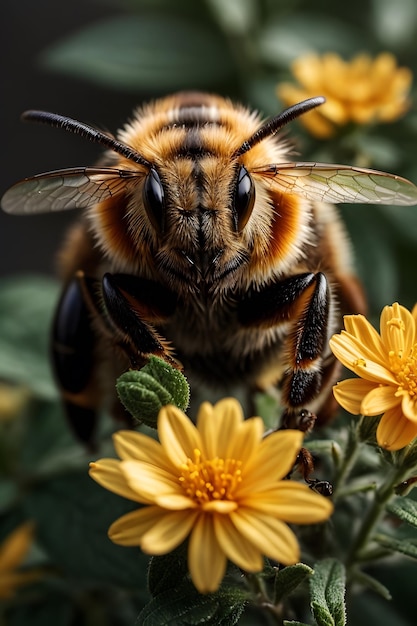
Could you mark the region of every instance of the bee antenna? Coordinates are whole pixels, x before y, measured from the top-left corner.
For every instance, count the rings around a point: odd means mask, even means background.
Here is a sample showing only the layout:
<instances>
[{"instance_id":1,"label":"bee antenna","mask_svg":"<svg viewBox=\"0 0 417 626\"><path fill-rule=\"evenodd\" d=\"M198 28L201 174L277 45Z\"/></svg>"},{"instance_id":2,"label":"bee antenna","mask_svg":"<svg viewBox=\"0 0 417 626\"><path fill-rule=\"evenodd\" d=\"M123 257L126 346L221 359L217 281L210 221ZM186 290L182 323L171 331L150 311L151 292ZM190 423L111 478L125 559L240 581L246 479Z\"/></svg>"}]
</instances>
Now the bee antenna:
<instances>
[{"instance_id":1,"label":"bee antenna","mask_svg":"<svg viewBox=\"0 0 417 626\"><path fill-rule=\"evenodd\" d=\"M144 158L134 149L111 136L82 122L61 115L43 111L33 110L28 110L22 114L21 119L25 121L33 121L72 132L86 138L95 143L99 143L132 161L140 164L148 168L151 168L151 163Z\"/></svg>"},{"instance_id":2,"label":"bee antenna","mask_svg":"<svg viewBox=\"0 0 417 626\"><path fill-rule=\"evenodd\" d=\"M253 146L257 144L267 137L275 135L280 129L291 121L303 114L320 105L325 102L325 98L321 96L307 99L286 109L276 116L269 120L260 128L234 152L233 157L238 157L250 150Z\"/></svg>"}]
</instances>

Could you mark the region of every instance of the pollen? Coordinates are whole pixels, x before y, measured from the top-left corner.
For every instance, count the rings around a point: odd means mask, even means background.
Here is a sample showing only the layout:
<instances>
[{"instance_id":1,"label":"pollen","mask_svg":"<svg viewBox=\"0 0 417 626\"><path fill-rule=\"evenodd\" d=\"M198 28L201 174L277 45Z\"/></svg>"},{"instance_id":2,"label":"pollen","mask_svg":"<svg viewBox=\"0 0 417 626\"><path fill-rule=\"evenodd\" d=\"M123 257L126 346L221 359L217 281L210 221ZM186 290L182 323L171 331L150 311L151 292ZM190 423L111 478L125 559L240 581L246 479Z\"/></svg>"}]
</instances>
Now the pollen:
<instances>
[{"instance_id":1,"label":"pollen","mask_svg":"<svg viewBox=\"0 0 417 626\"><path fill-rule=\"evenodd\" d=\"M354 368L355 367L366 367L366 363L365 359L361 358L357 358L359 359L354 360L352 364Z\"/></svg>"},{"instance_id":2,"label":"pollen","mask_svg":"<svg viewBox=\"0 0 417 626\"><path fill-rule=\"evenodd\" d=\"M417 395L417 344L414 344L411 350L407 356L403 356L401 352L397 353L390 351L389 356L392 371L396 376L398 383L398 389L395 395L400 395L407 394L412 397Z\"/></svg>"},{"instance_id":3,"label":"pollen","mask_svg":"<svg viewBox=\"0 0 417 626\"><path fill-rule=\"evenodd\" d=\"M187 496L193 499L197 504L202 505L212 501L234 501L237 487L242 480L242 475L241 468L242 462L234 459L223 459L218 457L208 460L204 459L200 450L195 448L193 459L188 458L186 462L180 467L181 474L179 478L180 483Z\"/></svg>"}]
</instances>

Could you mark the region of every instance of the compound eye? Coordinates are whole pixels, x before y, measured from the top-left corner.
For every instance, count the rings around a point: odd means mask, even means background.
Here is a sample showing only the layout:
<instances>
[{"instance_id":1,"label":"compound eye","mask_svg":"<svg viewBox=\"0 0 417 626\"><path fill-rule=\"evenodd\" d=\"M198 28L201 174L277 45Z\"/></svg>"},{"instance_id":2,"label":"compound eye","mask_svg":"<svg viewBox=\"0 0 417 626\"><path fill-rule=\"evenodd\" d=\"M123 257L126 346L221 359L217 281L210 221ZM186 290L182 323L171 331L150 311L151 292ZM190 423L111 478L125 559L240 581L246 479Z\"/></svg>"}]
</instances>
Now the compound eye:
<instances>
[{"instance_id":1,"label":"compound eye","mask_svg":"<svg viewBox=\"0 0 417 626\"><path fill-rule=\"evenodd\" d=\"M235 227L238 232L243 230L252 212L255 200L255 189L252 178L246 168L241 164L238 174L234 197L234 206L233 206L235 221Z\"/></svg>"},{"instance_id":2,"label":"compound eye","mask_svg":"<svg viewBox=\"0 0 417 626\"><path fill-rule=\"evenodd\" d=\"M158 233L162 233L164 229L165 209L165 203L164 190L159 176L157 172L154 168L151 168L145 179L143 190L143 199L146 212L151 223Z\"/></svg>"}]
</instances>

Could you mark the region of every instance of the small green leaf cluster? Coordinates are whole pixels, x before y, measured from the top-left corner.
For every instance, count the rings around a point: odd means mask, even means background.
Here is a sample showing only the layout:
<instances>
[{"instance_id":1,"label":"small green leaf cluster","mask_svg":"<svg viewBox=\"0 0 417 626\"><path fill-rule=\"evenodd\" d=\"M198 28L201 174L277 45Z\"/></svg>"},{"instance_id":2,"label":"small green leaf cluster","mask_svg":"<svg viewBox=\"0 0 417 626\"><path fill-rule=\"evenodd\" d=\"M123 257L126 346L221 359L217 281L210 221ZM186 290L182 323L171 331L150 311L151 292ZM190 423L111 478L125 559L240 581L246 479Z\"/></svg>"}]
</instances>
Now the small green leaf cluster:
<instances>
[{"instance_id":1,"label":"small green leaf cluster","mask_svg":"<svg viewBox=\"0 0 417 626\"><path fill-rule=\"evenodd\" d=\"M121 375L117 381L116 388L120 400L135 420L148 426L155 428L159 411L164 405L173 404L184 411L188 408L190 393L189 386L186 379L179 370L173 367L160 358L151 356L148 363L141 370L131 370Z\"/></svg>"}]
</instances>

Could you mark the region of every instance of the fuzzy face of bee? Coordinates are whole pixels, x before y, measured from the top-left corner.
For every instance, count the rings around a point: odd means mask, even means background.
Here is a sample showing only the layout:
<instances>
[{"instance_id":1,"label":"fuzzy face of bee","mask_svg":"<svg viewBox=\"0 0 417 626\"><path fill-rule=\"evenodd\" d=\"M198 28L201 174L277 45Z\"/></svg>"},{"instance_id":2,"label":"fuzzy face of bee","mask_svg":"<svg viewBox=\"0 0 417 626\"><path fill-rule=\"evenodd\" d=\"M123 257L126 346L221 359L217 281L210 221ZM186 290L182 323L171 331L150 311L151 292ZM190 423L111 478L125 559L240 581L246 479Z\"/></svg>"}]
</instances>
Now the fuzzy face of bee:
<instances>
[{"instance_id":1,"label":"fuzzy face of bee","mask_svg":"<svg viewBox=\"0 0 417 626\"><path fill-rule=\"evenodd\" d=\"M316 411L325 416L332 412L331 386L337 375L337 365L328 347L328 337L341 328L341 313L360 312L364 307L361 289L351 269L350 247L333 204L337 202L404 205L417 204L417 188L409 181L390 174L347 166L289 161L289 145L276 134L289 121L323 103L324 98L313 98L290 108L266 122L243 107L218 96L201 93L179 93L140 108L116 138L68 117L36 111L26 112L23 117L75 132L110 149L100 166L55 171L25 179L8 190L2 200L3 209L14 214L81 208L84 214L69 235L61 256L61 268L66 284L54 325L54 360L56 373L74 427L85 440L91 438L95 410L101 396L99 371L106 363L113 381L123 367L141 367L153 353L176 365L178 358L189 377L224 387L226 383L239 383L247 389L277 387L281 394L284 426L302 428L305 415L313 425ZM112 346L120 349L125 363L116 361Z\"/></svg>"},{"instance_id":2,"label":"fuzzy face of bee","mask_svg":"<svg viewBox=\"0 0 417 626\"><path fill-rule=\"evenodd\" d=\"M92 230L104 254L118 271L143 274L155 279L160 278L184 293L194 289L202 289L222 294L232 287L246 287L254 281L264 282L281 274L300 260L305 252L304 242L312 237L311 245L315 243L310 224L312 216L305 199L271 189L271 180L256 171L267 164L284 162L288 157L288 145L270 136L242 155L237 154L243 143L259 129L261 122L258 116L220 97L185 94L179 95L156 102L137 111L135 116L119 135L121 141L137 150L152 165L150 169L138 164L138 177L115 202L112 197L92 207L88 214ZM112 158L112 167L131 169L129 161Z\"/></svg>"}]
</instances>

